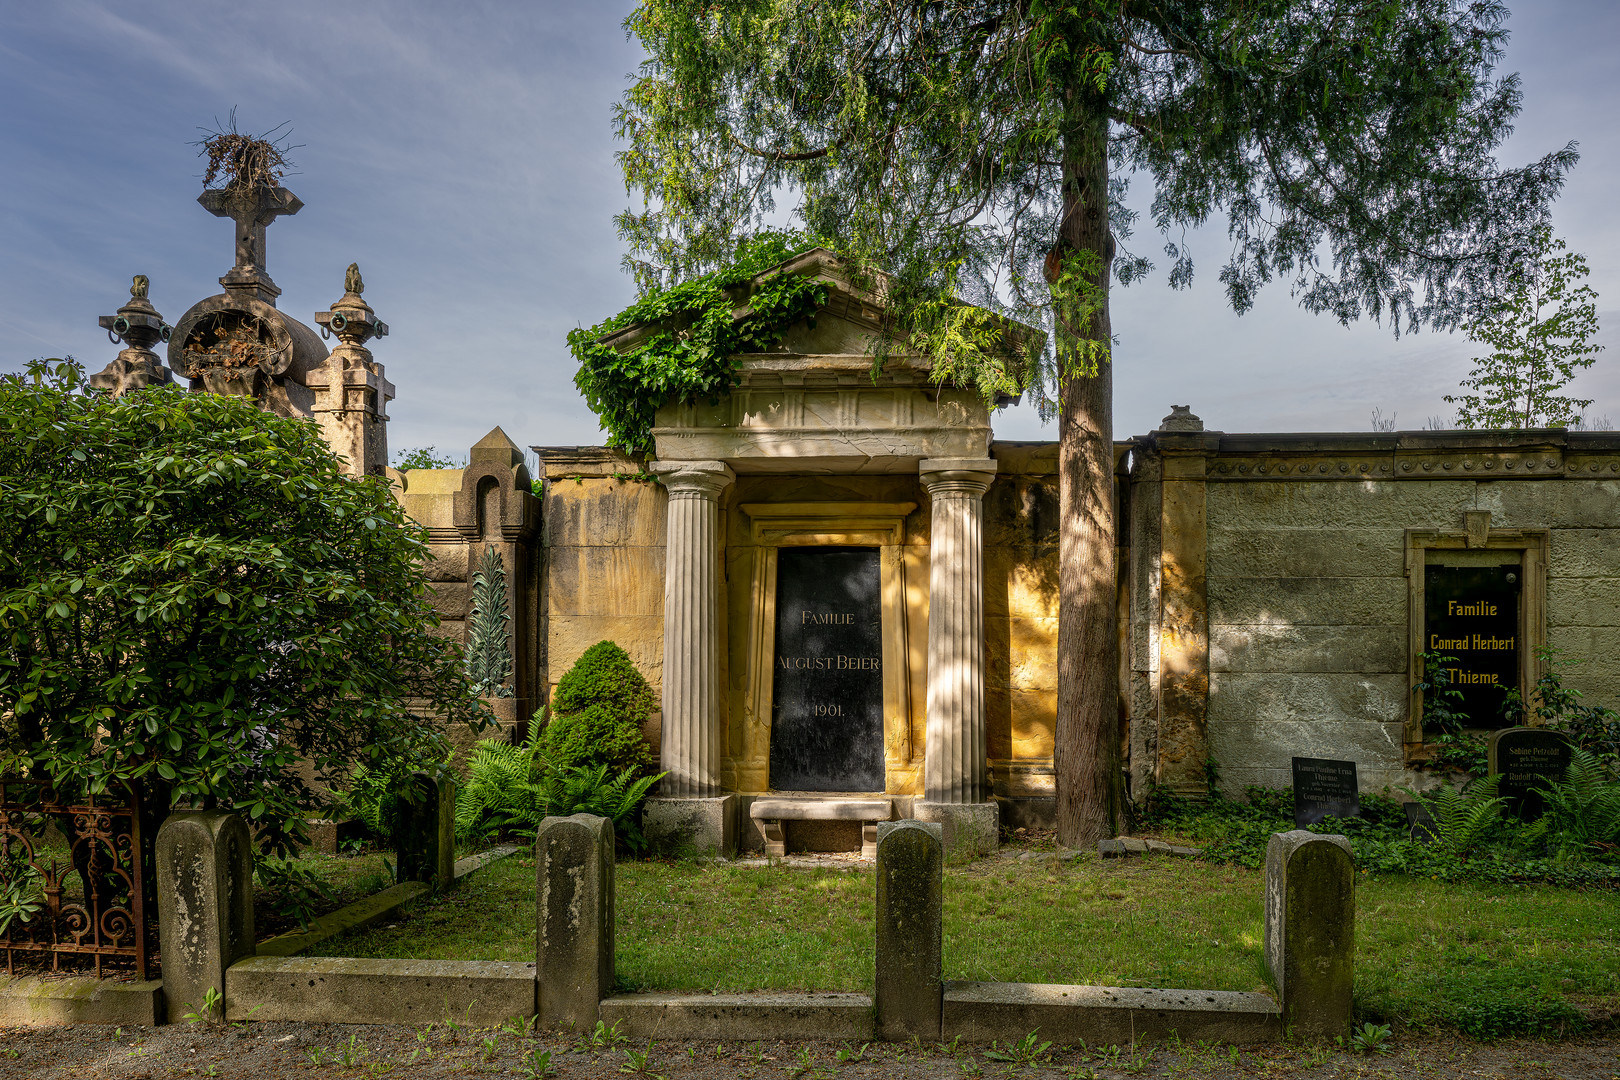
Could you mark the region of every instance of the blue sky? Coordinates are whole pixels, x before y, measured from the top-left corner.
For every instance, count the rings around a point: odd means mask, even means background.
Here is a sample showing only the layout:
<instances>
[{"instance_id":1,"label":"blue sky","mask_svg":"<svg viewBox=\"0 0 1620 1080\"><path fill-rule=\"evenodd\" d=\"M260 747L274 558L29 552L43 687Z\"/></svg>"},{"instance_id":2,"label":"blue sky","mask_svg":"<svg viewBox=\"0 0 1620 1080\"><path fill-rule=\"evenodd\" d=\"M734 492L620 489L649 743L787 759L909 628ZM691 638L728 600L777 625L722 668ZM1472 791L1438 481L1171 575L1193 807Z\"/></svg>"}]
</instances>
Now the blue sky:
<instances>
[{"instance_id":1,"label":"blue sky","mask_svg":"<svg viewBox=\"0 0 1620 1080\"><path fill-rule=\"evenodd\" d=\"M340 296L344 266L359 261L371 303L393 331L374 351L398 387L389 438L391 449L430 444L458 454L497 423L522 444L598 443L598 425L574 390L565 333L616 312L633 297L610 216L626 205L609 114L641 56L619 25L631 5L622 2L205 4L0 1L0 329L0 370L16 370L30 357L72 353L96 371L117 353L95 321L123 303L131 274L148 273L153 303L173 323L231 264L230 225L196 206L202 166L191 143L235 105L244 131L290 123L300 173L285 180L306 208L269 229L269 268L283 291L279 306L305 322ZM1473 347L1460 336L1425 334L1395 340L1386 329L1307 315L1275 284L1243 318L1226 310L1216 274L1225 247L1224 224L1193 236L1200 272L1191 291L1173 292L1158 277L1115 293L1117 435L1151 430L1172 404L1190 404L1210 427L1229 431L1366 430L1374 406L1411 428L1450 410L1440 400L1466 372ZM1554 215L1558 232L1590 259L1609 351L1575 387L1620 425L1620 214L1611 179L1620 163L1620 4L1518 0L1505 69L1523 73L1526 105L1503 158L1518 163L1578 139L1583 156ZM999 438L1054 438L1027 407L997 414Z\"/></svg>"}]
</instances>

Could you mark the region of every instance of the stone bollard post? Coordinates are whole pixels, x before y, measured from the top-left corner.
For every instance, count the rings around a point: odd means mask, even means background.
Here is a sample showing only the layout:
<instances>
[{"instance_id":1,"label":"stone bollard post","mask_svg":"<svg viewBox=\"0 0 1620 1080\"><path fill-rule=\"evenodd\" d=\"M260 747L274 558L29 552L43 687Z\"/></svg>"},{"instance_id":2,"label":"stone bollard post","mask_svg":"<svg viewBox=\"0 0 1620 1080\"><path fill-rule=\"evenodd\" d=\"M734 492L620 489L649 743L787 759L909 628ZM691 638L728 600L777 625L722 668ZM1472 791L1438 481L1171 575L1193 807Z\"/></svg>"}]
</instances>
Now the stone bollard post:
<instances>
[{"instance_id":1,"label":"stone bollard post","mask_svg":"<svg viewBox=\"0 0 1620 1080\"><path fill-rule=\"evenodd\" d=\"M1326 1038L1349 1036L1352 1011L1354 936L1354 859L1347 838L1297 830L1272 835L1267 848L1265 921L1265 955L1280 995L1283 1025L1296 1034Z\"/></svg>"},{"instance_id":2,"label":"stone bollard post","mask_svg":"<svg viewBox=\"0 0 1620 1080\"><path fill-rule=\"evenodd\" d=\"M578 1030L590 1030L599 1017L599 1002L613 992L614 980L614 915L615 841L610 819L578 813L568 817L546 817L541 824L536 841L538 909L537 941L538 1023L547 1026L569 1025Z\"/></svg>"},{"instance_id":3,"label":"stone bollard post","mask_svg":"<svg viewBox=\"0 0 1620 1080\"><path fill-rule=\"evenodd\" d=\"M401 800L396 855L397 881L423 881L441 889L450 887L454 881L455 848L454 841L455 785L450 777L437 778L425 772L417 772L412 776L406 797Z\"/></svg>"},{"instance_id":4,"label":"stone bollard post","mask_svg":"<svg viewBox=\"0 0 1620 1080\"><path fill-rule=\"evenodd\" d=\"M928 1040L940 1039L943 995L942 968L942 875L944 860L943 825L910 820L877 823L876 943L875 1002L878 1039L901 1042L915 1036Z\"/></svg>"},{"instance_id":5,"label":"stone bollard post","mask_svg":"<svg viewBox=\"0 0 1620 1080\"><path fill-rule=\"evenodd\" d=\"M211 1011L214 1020L223 1020L227 970L237 961L255 954L252 838L244 822L236 815L220 811L185 811L172 814L160 827L155 842L159 943L161 949L163 993L169 1023L179 1022L187 1012L204 1012L209 990L218 995Z\"/></svg>"}]
</instances>

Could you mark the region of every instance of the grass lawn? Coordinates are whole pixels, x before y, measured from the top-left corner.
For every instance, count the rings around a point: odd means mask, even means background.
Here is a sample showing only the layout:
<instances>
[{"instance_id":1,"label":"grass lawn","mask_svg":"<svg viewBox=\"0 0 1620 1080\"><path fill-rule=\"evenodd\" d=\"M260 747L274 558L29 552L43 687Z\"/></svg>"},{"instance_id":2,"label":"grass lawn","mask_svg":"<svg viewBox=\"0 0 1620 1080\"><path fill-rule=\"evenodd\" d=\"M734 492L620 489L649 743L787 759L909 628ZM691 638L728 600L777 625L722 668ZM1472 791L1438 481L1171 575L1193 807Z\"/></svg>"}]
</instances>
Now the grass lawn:
<instances>
[{"instance_id":1,"label":"grass lawn","mask_svg":"<svg viewBox=\"0 0 1620 1080\"><path fill-rule=\"evenodd\" d=\"M1261 871L1166 858L1107 860L1086 856L1072 862L993 858L945 871L945 978L1264 991ZM1582 1012L1620 1011L1620 896L1541 887L1450 885L1414 878L1364 876L1358 881L1357 1007L1364 1018L1449 1027L1484 1036L1579 1028ZM871 991L874 872L696 863L626 862L617 866L617 972L624 988L733 992L770 989ZM398 923L329 941L317 950L323 955L532 961L535 948L534 860L513 857L480 871L453 893L417 903Z\"/></svg>"}]
</instances>

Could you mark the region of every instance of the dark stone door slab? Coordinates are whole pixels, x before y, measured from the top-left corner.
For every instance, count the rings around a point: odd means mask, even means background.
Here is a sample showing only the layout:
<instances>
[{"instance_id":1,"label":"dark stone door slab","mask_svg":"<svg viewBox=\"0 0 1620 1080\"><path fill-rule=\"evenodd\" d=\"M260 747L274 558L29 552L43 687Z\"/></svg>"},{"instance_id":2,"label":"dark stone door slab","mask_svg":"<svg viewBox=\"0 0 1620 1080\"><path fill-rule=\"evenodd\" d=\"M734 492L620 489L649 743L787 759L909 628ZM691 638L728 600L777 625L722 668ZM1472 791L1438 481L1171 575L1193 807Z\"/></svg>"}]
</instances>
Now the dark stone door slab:
<instances>
[{"instance_id":1,"label":"dark stone door slab","mask_svg":"<svg viewBox=\"0 0 1620 1080\"><path fill-rule=\"evenodd\" d=\"M1467 727L1494 728L1505 726L1501 711L1506 691L1518 687L1520 649L1519 630L1520 566L1511 565L1468 567L1430 565L1425 568L1424 652L1455 658L1443 665L1450 677L1449 689L1461 692L1461 698L1449 699L1450 707L1468 716Z\"/></svg>"},{"instance_id":2,"label":"dark stone door slab","mask_svg":"<svg viewBox=\"0 0 1620 1080\"><path fill-rule=\"evenodd\" d=\"M791 547L778 550L775 646L769 783L773 789L793 791L884 791L881 592L880 553L875 548Z\"/></svg>"}]
</instances>

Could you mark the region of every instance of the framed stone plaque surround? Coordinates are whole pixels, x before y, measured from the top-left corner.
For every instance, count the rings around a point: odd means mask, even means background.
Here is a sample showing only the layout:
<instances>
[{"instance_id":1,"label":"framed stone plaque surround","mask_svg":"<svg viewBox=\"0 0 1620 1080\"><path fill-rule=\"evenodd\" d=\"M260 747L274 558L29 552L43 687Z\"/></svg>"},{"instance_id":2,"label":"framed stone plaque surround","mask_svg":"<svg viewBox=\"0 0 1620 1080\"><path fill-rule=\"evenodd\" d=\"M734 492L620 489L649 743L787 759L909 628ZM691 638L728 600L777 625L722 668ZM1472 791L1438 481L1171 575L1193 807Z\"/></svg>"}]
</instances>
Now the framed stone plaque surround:
<instances>
[{"instance_id":1,"label":"framed stone plaque surround","mask_svg":"<svg viewBox=\"0 0 1620 1080\"><path fill-rule=\"evenodd\" d=\"M903 523L917 503L829 502L824 503L744 503L739 508L748 518L755 552L750 580L746 699L738 757L730 763L737 791L759 793L770 790L771 728L774 709L779 555L781 548L820 547L876 550L879 566L879 605L881 624L881 678L884 792L908 794L921 765L921 742L912 730Z\"/></svg>"},{"instance_id":2,"label":"framed stone plaque surround","mask_svg":"<svg viewBox=\"0 0 1620 1080\"><path fill-rule=\"evenodd\" d=\"M1499 684L1507 681L1502 665L1506 658L1473 648L1475 636L1482 636L1487 644L1516 657L1516 686L1533 688L1541 672L1536 656L1546 642L1546 574L1549 557L1550 529L1491 529L1489 511L1466 511L1462 531L1406 530L1406 572L1408 584L1409 645L1408 686L1417 684L1422 674L1421 652L1460 656L1459 670L1468 669L1472 678L1484 680L1495 674ZM1498 610L1474 617L1480 633L1463 633L1472 625L1467 617L1446 618L1445 608L1430 604L1429 588L1443 588L1448 583L1480 593L1480 599ZM1427 760L1433 752L1433 732L1424 733L1422 694L1411 693L1404 731L1405 757L1410 764ZM1512 625L1503 619L1502 607L1516 595L1518 611ZM1474 725L1480 728L1500 727L1496 717L1485 717ZM1454 647L1466 637L1467 649ZM1468 701L1484 700L1477 692ZM1464 610L1453 604L1452 615Z\"/></svg>"}]
</instances>

